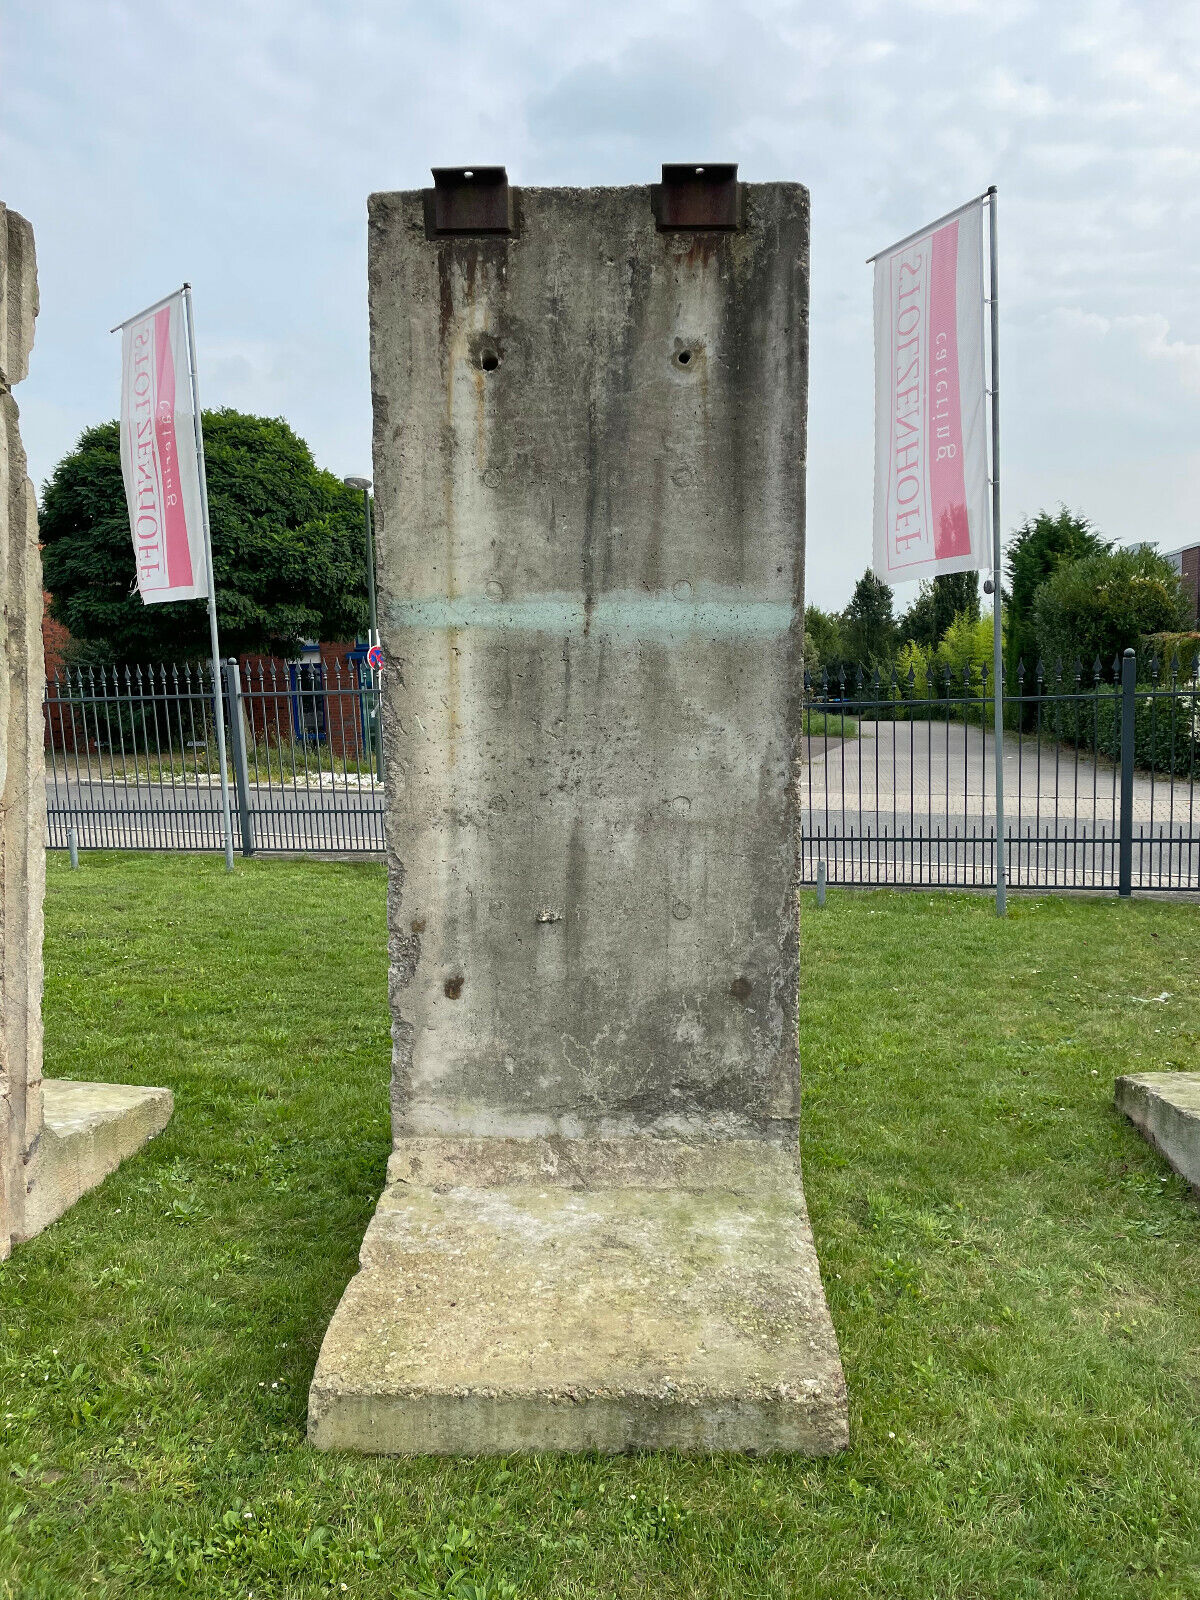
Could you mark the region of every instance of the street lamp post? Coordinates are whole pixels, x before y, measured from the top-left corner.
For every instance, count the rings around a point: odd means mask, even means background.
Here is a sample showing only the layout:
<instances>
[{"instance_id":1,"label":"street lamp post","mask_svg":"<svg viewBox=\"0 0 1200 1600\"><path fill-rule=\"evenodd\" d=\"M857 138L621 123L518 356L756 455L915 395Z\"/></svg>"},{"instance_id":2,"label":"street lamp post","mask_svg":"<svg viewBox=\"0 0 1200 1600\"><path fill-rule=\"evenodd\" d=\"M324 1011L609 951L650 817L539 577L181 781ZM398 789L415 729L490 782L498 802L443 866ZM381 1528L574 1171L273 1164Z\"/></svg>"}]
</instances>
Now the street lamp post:
<instances>
[{"instance_id":1,"label":"street lamp post","mask_svg":"<svg viewBox=\"0 0 1200 1600\"><path fill-rule=\"evenodd\" d=\"M362 491L366 552L369 617L369 645L376 645L380 643L377 621L373 536L370 500L371 480L360 477L348 477L343 480L346 487Z\"/></svg>"},{"instance_id":2,"label":"street lamp post","mask_svg":"<svg viewBox=\"0 0 1200 1600\"><path fill-rule=\"evenodd\" d=\"M379 645L380 638L378 629L372 523L370 499L371 480L362 477L350 476L343 479L346 486L362 492L366 556L369 619L368 648ZM382 740L379 722L380 679L374 665L369 665L370 679L374 693L374 705L370 730L373 738L377 773L381 782L384 775Z\"/></svg>"}]
</instances>

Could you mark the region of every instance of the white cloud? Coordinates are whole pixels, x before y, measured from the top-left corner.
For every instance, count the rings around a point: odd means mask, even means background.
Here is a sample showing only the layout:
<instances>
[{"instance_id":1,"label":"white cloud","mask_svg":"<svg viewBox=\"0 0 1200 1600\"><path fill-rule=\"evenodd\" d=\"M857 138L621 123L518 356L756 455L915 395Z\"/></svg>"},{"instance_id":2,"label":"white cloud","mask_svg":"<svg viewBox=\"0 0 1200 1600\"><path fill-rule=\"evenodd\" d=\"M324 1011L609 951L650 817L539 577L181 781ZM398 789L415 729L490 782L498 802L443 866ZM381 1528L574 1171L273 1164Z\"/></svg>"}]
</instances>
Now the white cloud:
<instances>
[{"instance_id":1,"label":"white cloud","mask_svg":"<svg viewBox=\"0 0 1200 1600\"><path fill-rule=\"evenodd\" d=\"M1013 513L1066 498L1129 538L1144 524L1173 545L1194 534L1200 311L1194 264L1200 251L1200 9L1156 0L675 0L581 6L566 0L205 0L41 1L6 18L0 197L32 218L38 233L44 299L33 372L20 398L35 474L43 477L85 424L115 411L116 348L106 331L116 319L188 276L195 282L206 401L285 413L331 468L362 470L370 439L365 293L365 198L370 189L419 185L433 162L504 160L517 182L651 182L664 158L738 158L745 178L798 177L812 186L814 219L809 552L813 596L840 604L868 557L871 495L869 253L994 181L1000 188L1006 499Z\"/></svg>"}]
</instances>

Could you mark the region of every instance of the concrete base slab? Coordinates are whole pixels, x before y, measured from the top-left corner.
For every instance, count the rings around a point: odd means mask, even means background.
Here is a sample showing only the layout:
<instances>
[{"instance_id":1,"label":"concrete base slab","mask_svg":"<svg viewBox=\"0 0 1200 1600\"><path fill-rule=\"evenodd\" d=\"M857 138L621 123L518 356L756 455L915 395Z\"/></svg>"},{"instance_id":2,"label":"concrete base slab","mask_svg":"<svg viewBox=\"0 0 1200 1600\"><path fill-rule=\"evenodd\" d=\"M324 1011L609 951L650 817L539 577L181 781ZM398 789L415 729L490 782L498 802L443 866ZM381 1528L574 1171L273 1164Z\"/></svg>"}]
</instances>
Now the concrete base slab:
<instances>
[{"instance_id":1,"label":"concrete base slab","mask_svg":"<svg viewBox=\"0 0 1200 1600\"><path fill-rule=\"evenodd\" d=\"M1193 1186L1200 1188L1200 1073L1166 1072L1124 1076L1115 1080L1115 1105L1165 1157L1175 1170Z\"/></svg>"},{"instance_id":2,"label":"concrete base slab","mask_svg":"<svg viewBox=\"0 0 1200 1600\"><path fill-rule=\"evenodd\" d=\"M531 1450L616 1452L643 1449L831 1454L848 1444L846 1395L837 1344L825 1302L799 1172L788 1160L768 1161L757 1188L663 1188L661 1161L648 1183L581 1188L535 1176L539 1160L579 1141L530 1141L535 1157L513 1163L524 1180L503 1186L422 1186L394 1175L421 1166L445 1178L473 1163L428 1151L418 1159L399 1151L361 1252L362 1269L349 1286L325 1338L310 1391L309 1438L319 1448L402 1454L498 1454ZM623 1181L639 1165L617 1162Z\"/></svg>"},{"instance_id":3,"label":"concrete base slab","mask_svg":"<svg viewBox=\"0 0 1200 1600\"><path fill-rule=\"evenodd\" d=\"M99 1185L121 1162L164 1129L173 1112L173 1094L164 1088L46 1079L42 1083L44 1123L32 1166L23 1237L31 1237L46 1228L89 1190Z\"/></svg>"}]
</instances>

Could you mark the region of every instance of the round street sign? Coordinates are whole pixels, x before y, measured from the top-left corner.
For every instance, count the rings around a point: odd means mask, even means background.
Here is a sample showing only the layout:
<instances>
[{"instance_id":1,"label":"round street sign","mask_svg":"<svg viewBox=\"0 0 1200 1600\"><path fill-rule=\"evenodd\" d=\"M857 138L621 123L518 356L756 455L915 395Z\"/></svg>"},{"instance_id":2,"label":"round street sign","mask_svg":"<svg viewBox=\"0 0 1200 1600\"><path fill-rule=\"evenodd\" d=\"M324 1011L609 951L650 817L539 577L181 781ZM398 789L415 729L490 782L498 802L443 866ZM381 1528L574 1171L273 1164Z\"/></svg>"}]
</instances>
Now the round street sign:
<instances>
[{"instance_id":1,"label":"round street sign","mask_svg":"<svg viewBox=\"0 0 1200 1600\"><path fill-rule=\"evenodd\" d=\"M378 670L382 668L383 664L383 653L380 646L376 645L368 649L367 660L371 668Z\"/></svg>"}]
</instances>

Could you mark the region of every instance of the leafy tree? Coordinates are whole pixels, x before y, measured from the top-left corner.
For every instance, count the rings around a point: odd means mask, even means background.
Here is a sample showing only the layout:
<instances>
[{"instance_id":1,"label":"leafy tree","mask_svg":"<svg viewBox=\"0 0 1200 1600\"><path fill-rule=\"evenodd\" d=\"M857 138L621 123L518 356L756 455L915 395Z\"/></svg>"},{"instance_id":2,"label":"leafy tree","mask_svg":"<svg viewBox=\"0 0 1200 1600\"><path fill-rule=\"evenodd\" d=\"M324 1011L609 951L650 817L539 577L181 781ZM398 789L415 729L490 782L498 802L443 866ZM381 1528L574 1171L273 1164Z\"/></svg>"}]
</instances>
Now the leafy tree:
<instances>
[{"instance_id":1,"label":"leafy tree","mask_svg":"<svg viewBox=\"0 0 1200 1600\"><path fill-rule=\"evenodd\" d=\"M808 605L805 610L805 665L810 672L837 667L844 655L841 618L837 613L825 611L815 605Z\"/></svg>"},{"instance_id":2,"label":"leafy tree","mask_svg":"<svg viewBox=\"0 0 1200 1600\"><path fill-rule=\"evenodd\" d=\"M1010 592L1005 612L1006 640L1005 671L1010 694L1015 692L1019 662L1024 661L1027 685L1033 680L1038 652L1032 619L1035 598L1040 587L1060 566L1108 551L1112 546L1097 533L1088 519L1061 506L1055 516L1043 510L1019 528L1009 542L1007 558Z\"/></svg>"},{"instance_id":3,"label":"leafy tree","mask_svg":"<svg viewBox=\"0 0 1200 1600\"><path fill-rule=\"evenodd\" d=\"M953 619L935 648L930 648L912 639L906 640L899 650L897 661L898 698L913 707L911 715L928 714L920 702L941 700L942 704L931 709L934 716L979 721L985 681L990 691L993 657L993 637L991 619L971 618L964 612Z\"/></svg>"},{"instance_id":4,"label":"leafy tree","mask_svg":"<svg viewBox=\"0 0 1200 1600\"><path fill-rule=\"evenodd\" d=\"M1061 661L1065 679L1071 674L1077 657L1087 673L1098 656L1106 672L1125 648L1136 648L1145 635L1185 628L1190 611L1178 576L1164 559L1148 549L1116 549L1094 554L1061 567L1038 588L1032 615L1032 632L1049 676Z\"/></svg>"},{"instance_id":5,"label":"leafy tree","mask_svg":"<svg viewBox=\"0 0 1200 1600\"><path fill-rule=\"evenodd\" d=\"M936 648L956 618L964 617L972 623L980 618L980 604L978 572L970 571L961 573L937 575L931 582L922 581L916 598L899 620L898 631L902 639L915 642L930 650Z\"/></svg>"},{"instance_id":6,"label":"leafy tree","mask_svg":"<svg viewBox=\"0 0 1200 1600\"><path fill-rule=\"evenodd\" d=\"M896 640L896 626L893 609L893 591L868 568L857 582L850 601L843 614L843 638L847 659L865 670L874 666L890 668Z\"/></svg>"},{"instance_id":7,"label":"leafy tree","mask_svg":"<svg viewBox=\"0 0 1200 1600\"><path fill-rule=\"evenodd\" d=\"M218 620L223 650L230 654L258 650L294 655L304 640L352 638L365 629L367 618L362 496L316 466L310 450L283 419L267 419L224 409L204 413L205 456L211 515ZM113 421L87 429L44 486L39 523L46 585L53 597L51 611L79 639L115 661L181 660L208 655L207 603L202 600L145 606L136 590L134 561L120 465L118 423Z\"/></svg>"}]
</instances>

